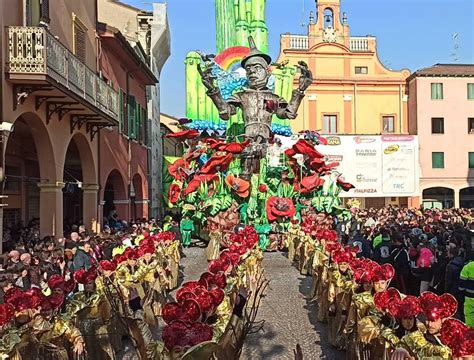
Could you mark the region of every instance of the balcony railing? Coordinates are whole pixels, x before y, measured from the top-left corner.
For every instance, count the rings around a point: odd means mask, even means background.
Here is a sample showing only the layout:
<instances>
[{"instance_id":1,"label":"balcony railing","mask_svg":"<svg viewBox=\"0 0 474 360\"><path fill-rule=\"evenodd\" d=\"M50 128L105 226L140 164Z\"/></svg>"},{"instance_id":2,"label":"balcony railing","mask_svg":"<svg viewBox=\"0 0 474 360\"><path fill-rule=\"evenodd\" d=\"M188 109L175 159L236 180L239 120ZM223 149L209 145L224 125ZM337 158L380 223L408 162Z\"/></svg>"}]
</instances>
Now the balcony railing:
<instances>
[{"instance_id":1,"label":"balcony railing","mask_svg":"<svg viewBox=\"0 0 474 360\"><path fill-rule=\"evenodd\" d=\"M308 36L302 35L290 35L290 48L292 49L303 50L308 49L309 45L309 43Z\"/></svg>"},{"instance_id":2,"label":"balcony railing","mask_svg":"<svg viewBox=\"0 0 474 360\"><path fill-rule=\"evenodd\" d=\"M350 40L350 50L353 52L365 52L369 51L369 42L367 37L351 37Z\"/></svg>"},{"instance_id":3,"label":"balcony railing","mask_svg":"<svg viewBox=\"0 0 474 360\"><path fill-rule=\"evenodd\" d=\"M307 50L309 47L309 39L307 35L289 35L289 49L300 50ZM350 50L353 52L365 52L369 51L369 39L366 37L350 37Z\"/></svg>"},{"instance_id":4,"label":"balcony railing","mask_svg":"<svg viewBox=\"0 0 474 360\"><path fill-rule=\"evenodd\" d=\"M13 74L40 74L47 75L54 80L79 96L114 119L118 121L118 93L76 57L48 31L40 27L27 27L13 26L8 28L9 53L8 58L8 73Z\"/></svg>"}]
</instances>

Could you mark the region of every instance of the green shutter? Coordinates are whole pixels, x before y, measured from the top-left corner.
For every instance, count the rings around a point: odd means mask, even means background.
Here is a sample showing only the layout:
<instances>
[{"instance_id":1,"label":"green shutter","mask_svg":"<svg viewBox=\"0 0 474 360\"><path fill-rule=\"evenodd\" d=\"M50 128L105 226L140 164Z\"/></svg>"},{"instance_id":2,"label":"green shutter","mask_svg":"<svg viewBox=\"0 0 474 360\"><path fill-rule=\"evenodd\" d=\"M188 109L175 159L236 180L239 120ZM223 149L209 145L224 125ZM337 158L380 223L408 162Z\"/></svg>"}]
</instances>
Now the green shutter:
<instances>
[{"instance_id":1,"label":"green shutter","mask_svg":"<svg viewBox=\"0 0 474 360\"><path fill-rule=\"evenodd\" d=\"M431 83L431 99L434 100L442 100L443 98L443 84L441 83Z\"/></svg>"},{"instance_id":2,"label":"green shutter","mask_svg":"<svg viewBox=\"0 0 474 360\"><path fill-rule=\"evenodd\" d=\"M135 97L133 96L128 96L128 132L129 138L134 139L136 138L136 130L135 126L136 122L136 104Z\"/></svg>"},{"instance_id":3,"label":"green shutter","mask_svg":"<svg viewBox=\"0 0 474 360\"><path fill-rule=\"evenodd\" d=\"M444 153L442 152L432 152L432 168L444 168Z\"/></svg>"},{"instance_id":4,"label":"green shutter","mask_svg":"<svg viewBox=\"0 0 474 360\"><path fill-rule=\"evenodd\" d=\"M474 100L474 83L468 83L467 86L467 98L470 100Z\"/></svg>"},{"instance_id":5,"label":"green shutter","mask_svg":"<svg viewBox=\"0 0 474 360\"><path fill-rule=\"evenodd\" d=\"M124 94L122 90L123 89L119 89L119 132L121 133L123 132L124 114Z\"/></svg>"},{"instance_id":6,"label":"green shutter","mask_svg":"<svg viewBox=\"0 0 474 360\"><path fill-rule=\"evenodd\" d=\"M141 122L141 108L139 104L137 102L136 111L137 115L136 118L136 122L135 127L136 131L136 135L135 139L137 139L137 141L141 142L141 130L140 132L141 126L140 128Z\"/></svg>"},{"instance_id":7,"label":"green shutter","mask_svg":"<svg viewBox=\"0 0 474 360\"><path fill-rule=\"evenodd\" d=\"M474 152L469 152L468 155L468 159L469 169L474 169Z\"/></svg>"}]
</instances>

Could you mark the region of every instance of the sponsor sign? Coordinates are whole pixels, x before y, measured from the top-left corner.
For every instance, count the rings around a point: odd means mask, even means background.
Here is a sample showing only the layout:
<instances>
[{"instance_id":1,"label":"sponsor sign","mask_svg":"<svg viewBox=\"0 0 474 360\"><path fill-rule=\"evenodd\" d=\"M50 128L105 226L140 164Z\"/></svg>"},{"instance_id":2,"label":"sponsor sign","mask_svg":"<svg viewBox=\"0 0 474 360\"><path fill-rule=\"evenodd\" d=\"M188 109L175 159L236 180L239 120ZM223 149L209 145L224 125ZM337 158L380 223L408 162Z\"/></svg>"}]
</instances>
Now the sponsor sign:
<instances>
[{"instance_id":1,"label":"sponsor sign","mask_svg":"<svg viewBox=\"0 0 474 360\"><path fill-rule=\"evenodd\" d=\"M419 196L418 140L416 136L404 135L360 136L338 135L340 136L327 136L328 145L317 146L318 151L325 155L325 162L336 162L341 163L337 169L343 176L345 180L353 184L356 187L348 192L341 192L342 197L378 197ZM298 139L286 139L283 143L284 148L290 148Z\"/></svg>"}]
</instances>

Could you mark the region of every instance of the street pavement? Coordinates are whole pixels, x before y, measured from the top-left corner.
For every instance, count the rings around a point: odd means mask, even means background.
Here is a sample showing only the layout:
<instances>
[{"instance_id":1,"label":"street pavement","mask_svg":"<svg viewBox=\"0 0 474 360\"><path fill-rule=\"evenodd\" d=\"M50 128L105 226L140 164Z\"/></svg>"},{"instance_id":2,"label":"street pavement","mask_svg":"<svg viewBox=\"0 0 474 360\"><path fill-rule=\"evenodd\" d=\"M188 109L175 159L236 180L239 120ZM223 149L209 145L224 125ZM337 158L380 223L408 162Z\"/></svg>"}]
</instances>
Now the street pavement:
<instances>
[{"instance_id":1,"label":"street pavement","mask_svg":"<svg viewBox=\"0 0 474 360\"><path fill-rule=\"evenodd\" d=\"M294 359L293 350L298 342L301 346L305 360L329 359L327 360L344 359L346 354L335 350L327 341L327 325L318 323L315 316L316 312L315 305L307 300L311 284L311 278L300 274L296 268L290 265L285 253L276 252L272 253L265 253L264 264L266 278L271 281L266 295L261 304L256 321L265 320L263 331L250 335L246 338L241 360L273 359L278 360ZM204 248L202 243L194 243L192 247L184 250L185 256L181 261L184 277L181 281L189 281L197 279L207 266Z\"/></svg>"}]
</instances>

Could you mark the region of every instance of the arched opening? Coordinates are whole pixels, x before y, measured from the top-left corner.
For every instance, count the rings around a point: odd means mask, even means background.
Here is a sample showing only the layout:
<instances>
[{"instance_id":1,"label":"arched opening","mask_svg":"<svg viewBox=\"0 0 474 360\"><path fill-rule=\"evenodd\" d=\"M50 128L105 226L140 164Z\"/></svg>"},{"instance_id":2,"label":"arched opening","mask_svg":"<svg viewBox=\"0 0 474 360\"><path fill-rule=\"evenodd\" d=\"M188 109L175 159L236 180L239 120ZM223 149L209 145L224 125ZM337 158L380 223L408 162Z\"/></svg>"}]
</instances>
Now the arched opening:
<instances>
[{"instance_id":1,"label":"arched opening","mask_svg":"<svg viewBox=\"0 0 474 360\"><path fill-rule=\"evenodd\" d=\"M42 213L40 204L44 206L48 204L41 204L41 196L39 183L54 183L57 178L54 153L48 133L42 121L36 114L26 113L15 119L13 131L9 136L5 152L5 173L6 177L4 190L4 194L8 196L7 201L8 205L4 210L4 226L6 238L10 238L14 241L19 239L21 226L29 226L34 233L41 236L55 233L55 224L59 228L63 224L56 224L57 220L55 216L57 210L53 204L49 204L49 213Z\"/></svg>"},{"instance_id":2,"label":"arched opening","mask_svg":"<svg viewBox=\"0 0 474 360\"><path fill-rule=\"evenodd\" d=\"M423 208L450 208L454 207L454 190L449 188L443 187L431 187L423 190Z\"/></svg>"},{"instance_id":3,"label":"arched opening","mask_svg":"<svg viewBox=\"0 0 474 360\"><path fill-rule=\"evenodd\" d=\"M331 29L334 28L334 14L332 9L330 8L326 8L324 11L324 29L329 28Z\"/></svg>"},{"instance_id":4,"label":"arched opening","mask_svg":"<svg viewBox=\"0 0 474 360\"><path fill-rule=\"evenodd\" d=\"M474 208L474 186L472 186L461 189L459 193L460 199L460 207L463 208Z\"/></svg>"},{"instance_id":5,"label":"arched opening","mask_svg":"<svg viewBox=\"0 0 474 360\"><path fill-rule=\"evenodd\" d=\"M84 224L90 229L92 218L95 218L97 203L97 194L91 193L88 187L97 183L96 178L94 162L91 149L88 141L83 134L78 133L72 137L66 152L63 171L63 181L65 184L63 190L63 205L64 227L66 232L70 231L72 225ZM88 189L89 193L85 196L84 189Z\"/></svg>"},{"instance_id":6,"label":"arched opening","mask_svg":"<svg viewBox=\"0 0 474 360\"><path fill-rule=\"evenodd\" d=\"M115 222L119 220L127 220L127 210L128 206L125 183L122 176L119 171L114 169L112 170L107 179L104 190L103 199L103 223L112 227L115 227Z\"/></svg>"},{"instance_id":7,"label":"arched opening","mask_svg":"<svg viewBox=\"0 0 474 360\"><path fill-rule=\"evenodd\" d=\"M132 179L133 189L134 191L131 195L131 200L133 205L132 208L132 216L134 219L143 218L143 207L144 203L143 194L143 183L142 178L139 174L135 174Z\"/></svg>"},{"instance_id":8,"label":"arched opening","mask_svg":"<svg viewBox=\"0 0 474 360\"><path fill-rule=\"evenodd\" d=\"M65 185L63 189L63 205L64 227L67 233L70 231L72 225L79 225L83 223L83 192L82 188L84 182L80 155L79 150L74 140L70 141L67 151L64 166L63 181Z\"/></svg>"}]
</instances>

